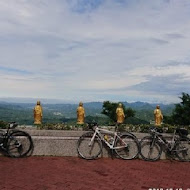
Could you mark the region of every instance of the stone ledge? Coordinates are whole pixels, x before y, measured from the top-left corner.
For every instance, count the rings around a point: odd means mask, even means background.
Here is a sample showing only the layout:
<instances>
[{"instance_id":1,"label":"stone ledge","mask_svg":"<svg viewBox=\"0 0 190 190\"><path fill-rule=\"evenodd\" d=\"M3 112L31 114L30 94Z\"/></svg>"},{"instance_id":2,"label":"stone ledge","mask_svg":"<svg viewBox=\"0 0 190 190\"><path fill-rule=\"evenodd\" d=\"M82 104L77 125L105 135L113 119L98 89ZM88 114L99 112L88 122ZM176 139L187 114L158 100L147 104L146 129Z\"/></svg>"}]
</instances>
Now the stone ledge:
<instances>
[{"instance_id":1,"label":"stone ledge","mask_svg":"<svg viewBox=\"0 0 190 190\"><path fill-rule=\"evenodd\" d=\"M78 157L77 148L77 142L79 138L82 134L86 133L88 131L72 131L52 130L37 130L29 129L31 130L23 129L21 130L28 132L32 137L34 144L34 149L32 155L35 156L71 156ZM110 155L107 149L107 147L103 146L103 151L101 156L105 157L109 157ZM148 135L147 133L134 133L132 134L136 135L139 140ZM168 139L172 137L172 134L162 134ZM165 154L163 151L161 158L161 159L165 159Z\"/></svg>"}]
</instances>

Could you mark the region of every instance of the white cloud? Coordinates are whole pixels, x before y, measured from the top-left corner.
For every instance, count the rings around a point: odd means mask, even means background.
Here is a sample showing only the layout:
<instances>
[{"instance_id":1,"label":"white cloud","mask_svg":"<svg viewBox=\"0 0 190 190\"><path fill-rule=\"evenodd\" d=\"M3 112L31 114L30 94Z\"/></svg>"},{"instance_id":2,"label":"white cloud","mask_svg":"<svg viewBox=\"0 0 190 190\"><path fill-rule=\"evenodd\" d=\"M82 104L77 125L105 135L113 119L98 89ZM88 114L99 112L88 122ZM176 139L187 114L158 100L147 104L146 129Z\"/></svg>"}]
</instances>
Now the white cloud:
<instances>
[{"instance_id":1,"label":"white cloud","mask_svg":"<svg viewBox=\"0 0 190 190\"><path fill-rule=\"evenodd\" d=\"M156 76L160 77L164 77L168 76L175 75L183 76L185 78L190 77L190 65L181 63L182 64L166 65L167 66L145 67L135 68L135 69L130 71L128 74L131 76L136 76L147 77L152 76L156 77Z\"/></svg>"},{"instance_id":2,"label":"white cloud","mask_svg":"<svg viewBox=\"0 0 190 190\"><path fill-rule=\"evenodd\" d=\"M190 3L185 0L176 0L170 1L162 0L112 1L114 0L97 1L97 4L91 4L86 1L30 0L6 0L8 1L0 0L0 54L1 58L0 63L0 78L2 82L3 92L2 96L23 96L23 90L27 97L40 96L44 98L55 98L87 100L91 99L91 101L106 99L119 100L149 100L152 94L152 101L160 100L164 102L163 96L166 92L157 92L150 84L149 94L143 93L137 86L148 82L153 77L166 77L179 76L174 80L169 80L168 86L173 86L177 82L190 82L189 70L190 64L189 59L190 45ZM175 99L177 91L187 90L186 86L179 86L178 84L176 91L169 92L169 87L164 89L169 94L165 97L168 101ZM15 86L12 90L10 85Z\"/></svg>"}]
</instances>

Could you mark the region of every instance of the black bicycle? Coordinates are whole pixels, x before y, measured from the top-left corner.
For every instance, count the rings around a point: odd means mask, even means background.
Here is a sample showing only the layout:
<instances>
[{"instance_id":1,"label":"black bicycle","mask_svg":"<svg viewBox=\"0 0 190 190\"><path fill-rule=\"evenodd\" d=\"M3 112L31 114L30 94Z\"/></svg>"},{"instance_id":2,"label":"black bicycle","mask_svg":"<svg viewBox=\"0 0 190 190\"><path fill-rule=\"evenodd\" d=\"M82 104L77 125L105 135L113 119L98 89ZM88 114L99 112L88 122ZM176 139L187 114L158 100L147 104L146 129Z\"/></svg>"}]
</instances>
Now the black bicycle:
<instances>
[{"instance_id":1,"label":"black bicycle","mask_svg":"<svg viewBox=\"0 0 190 190\"><path fill-rule=\"evenodd\" d=\"M16 158L24 157L29 155L33 150L33 142L31 136L26 132L15 129L16 126L17 128L17 123L13 122L11 122L8 127L6 131L2 130L0 130L0 150L4 155Z\"/></svg>"},{"instance_id":2,"label":"black bicycle","mask_svg":"<svg viewBox=\"0 0 190 190\"><path fill-rule=\"evenodd\" d=\"M149 132L150 134L149 136L145 136L140 142L140 146L141 150L140 149L140 154L143 159L147 161L155 161L159 159L160 159L163 149L166 153L166 155L171 157L172 158L177 158L181 161L190 161L190 140L187 136L189 132L185 129L183 129L175 128L171 141L166 140L166 138L160 133L163 132L159 130L162 130L155 127L151 127Z\"/></svg>"}]
</instances>

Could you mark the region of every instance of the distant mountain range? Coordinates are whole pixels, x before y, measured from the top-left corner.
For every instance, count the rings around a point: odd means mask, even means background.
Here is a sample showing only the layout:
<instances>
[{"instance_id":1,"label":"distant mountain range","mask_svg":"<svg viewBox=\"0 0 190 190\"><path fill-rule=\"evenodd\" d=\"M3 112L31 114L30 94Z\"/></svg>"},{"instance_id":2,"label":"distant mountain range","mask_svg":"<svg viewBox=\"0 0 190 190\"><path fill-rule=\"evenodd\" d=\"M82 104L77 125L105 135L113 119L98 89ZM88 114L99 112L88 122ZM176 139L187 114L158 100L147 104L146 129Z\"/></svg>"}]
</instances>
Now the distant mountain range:
<instances>
[{"instance_id":1,"label":"distant mountain range","mask_svg":"<svg viewBox=\"0 0 190 190\"><path fill-rule=\"evenodd\" d=\"M29 103L33 104L37 102L39 100L44 104L77 104L80 103L73 100L74 101L68 101L60 99L53 99L37 98L28 98L12 97L0 97L0 103ZM137 107L149 105L155 106L159 103L151 103L145 102L137 101L132 103L124 102L126 106L129 105L129 106L132 105L133 107L137 106ZM92 105L97 105L97 103L101 103L100 104L103 102L98 102L90 101L92 102L87 102ZM170 105L174 105L172 104L166 104L160 103L158 104L164 107Z\"/></svg>"},{"instance_id":2,"label":"distant mountain range","mask_svg":"<svg viewBox=\"0 0 190 190\"><path fill-rule=\"evenodd\" d=\"M29 103L23 102L27 100L25 100L16 102L17 99L12 99L12 101L7 101L10 99L3 99L5 100L0 99L0 120L9 121L16 121L20 123L21 124L32 124L33 122L33 109L36 103L37 99L30 99ZM76 120L76 110L78 106L78 102L77 104L71 103L50 103L47 101L41 100L43 109L43 121L50 122L50 123L63 122L63 121L71 119ZM153 111L155 108L157 104L152 104L144 102L133 102L135 103L122 102L125 106L127 108L131 108L136 111L135 117L136 119L148 122L154 119L153 115ZM99 117L105 117L105 116L101 114L103 103L104 102L87 102L89 103L84 103L85 113L86 111L86 116ZM176 105L172 104L168 104L168 105L163 104L159 104L164 115L171 115L172 112Z\"/></svg>"}]
</instances>

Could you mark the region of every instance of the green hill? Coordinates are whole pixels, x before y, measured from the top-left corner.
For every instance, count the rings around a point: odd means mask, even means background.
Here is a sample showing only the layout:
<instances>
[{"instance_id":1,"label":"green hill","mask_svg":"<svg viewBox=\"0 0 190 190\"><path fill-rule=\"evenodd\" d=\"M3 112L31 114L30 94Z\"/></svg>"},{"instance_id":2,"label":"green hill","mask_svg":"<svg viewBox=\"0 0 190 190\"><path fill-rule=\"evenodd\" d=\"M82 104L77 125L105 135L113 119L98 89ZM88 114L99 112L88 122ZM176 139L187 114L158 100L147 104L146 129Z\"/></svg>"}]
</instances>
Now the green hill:
<instances>
[{"instance_id":1,"label":"green hill","mask_svg":"<svg viewBox=\"0 0 190 190\"><path fill-rule=\"evenodd\" d=\"M33 109L36 104L28 103L14 103L0 102L0 120L7 121L15 121L20 124L24 124L29 125L33 124ZM70 123L76 123L76 110L79 104L42 104L43 110L43 123L61 123L65 122ZM136 111L135 117L131 118L126 121L128 123L138 124L142 123L149 123L149 121L154 119L153 115L153 111L157 104L152 104L141 102L127 103L129 102L123 102L127 109L130 107ZM86 120L89 121L94 120L99 122L104 123L108 122L108 118L101 114L103 102L90 102L88 103L84 103L84 106L86 114ZM164 115L171 115L172 111L175 107L174 104L166 105L160 104L161 109Z\"/></svg>"}]
</instances>

